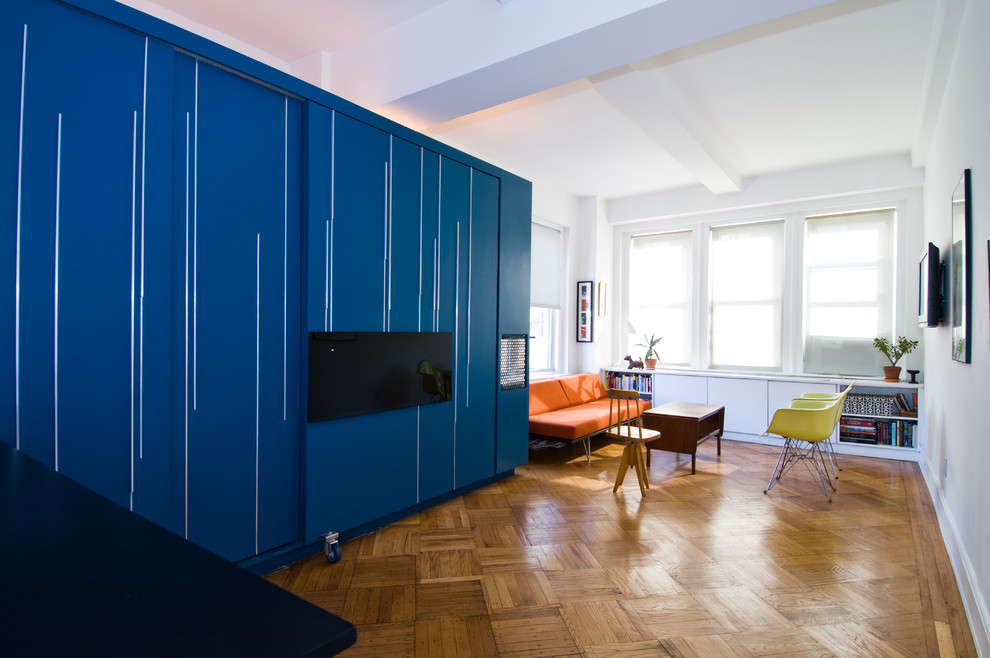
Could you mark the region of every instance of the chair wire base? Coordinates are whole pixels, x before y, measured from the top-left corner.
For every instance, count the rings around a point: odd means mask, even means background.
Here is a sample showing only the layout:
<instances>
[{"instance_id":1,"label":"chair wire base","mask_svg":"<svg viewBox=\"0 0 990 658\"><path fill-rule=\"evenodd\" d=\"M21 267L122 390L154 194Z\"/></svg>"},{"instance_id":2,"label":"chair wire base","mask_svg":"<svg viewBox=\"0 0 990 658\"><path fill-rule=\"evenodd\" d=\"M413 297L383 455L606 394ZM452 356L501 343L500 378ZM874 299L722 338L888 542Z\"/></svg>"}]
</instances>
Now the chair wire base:
<instances>
[{"instance_id":1,"label":"chair wire base","mask_svg":"<svg viewBox=\"0 0 990 658\"><path fill-rule=\"evenodd\" d=\"M824 441L825 445L825 451L827 452L829 459L829 463L831 467L832 474L835 479L839 479L838 471L843 470L839 465L833 445L832 439L831 438Z\"/></svg>"},{"instance_id":2,"label":"chair wire base","mask_svg":"<svg viewBox=\"0 0 990 658\"><path fill-rule=\"evenodd\" d=\"M836 489L831 483L831 479L826 472L830 468L820 442L806 442L784 437L785 441L779 456L774 470L767 487L764 491L765 494L777 484L782 476L790 470L793 465L799 461L803 462L810 473L817 476L828 502L832 502L831 495Z\"/></svg>"}]
</instances>

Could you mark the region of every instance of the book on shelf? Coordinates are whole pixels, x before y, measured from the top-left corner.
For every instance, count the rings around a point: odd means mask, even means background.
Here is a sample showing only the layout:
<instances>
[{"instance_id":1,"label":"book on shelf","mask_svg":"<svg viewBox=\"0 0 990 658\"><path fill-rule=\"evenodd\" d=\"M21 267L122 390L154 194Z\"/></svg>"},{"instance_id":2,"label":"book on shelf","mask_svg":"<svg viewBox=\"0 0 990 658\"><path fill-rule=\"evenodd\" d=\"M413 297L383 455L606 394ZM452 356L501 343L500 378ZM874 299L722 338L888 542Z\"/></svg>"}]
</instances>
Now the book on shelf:
<instances>
[{"instance_id":1,"label":"book on shelf","mask_svg":"<svg viewBox=\"0 0 990 658\"><path fill-rule=\"evenodd\" d=\"M636 374L608 371L606 374L606 387L611 389L632 390L636 391L642 394L652 394L653 381L651 376L643 374Z\"/></svg>"},{"instance_id":2,"label":"book on shelf","mask_svg":"<svg viewBox=\"0 0 990 658\"><path fill-rule=\"evenodd\" d=\"M874 445L915 448L914 439L917 423L913 421L857 418L843 417L840 422L839 435L840 442Z\"/></svg>"}]
</instances>

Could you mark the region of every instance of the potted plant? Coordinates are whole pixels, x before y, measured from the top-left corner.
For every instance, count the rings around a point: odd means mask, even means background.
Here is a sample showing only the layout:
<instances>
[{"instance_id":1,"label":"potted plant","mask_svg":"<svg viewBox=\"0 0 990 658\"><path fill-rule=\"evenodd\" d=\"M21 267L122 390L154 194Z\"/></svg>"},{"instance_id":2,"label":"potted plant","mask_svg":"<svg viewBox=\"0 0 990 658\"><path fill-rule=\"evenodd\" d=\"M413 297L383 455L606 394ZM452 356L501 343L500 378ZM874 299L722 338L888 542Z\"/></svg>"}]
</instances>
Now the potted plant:
<instances>
[{"instance_id":1,"label":"potted plant","mask_svg":"<svg viewBox=\"0 0 990 658\"><path fill-rule=\"evenodd\" d=\"M874 339L873 344L883 355L887 357L891 365L883 367L886 382L895 382L899 381L901 368L896 365L900 358L914 350L918 345L918 340L910 340L903 336L897 338L896 343L891 341L885 337L878 337Z\"/></svg>"},{"instance_id":2,"label":"potted plant","mask_svg":"<svg viewBox=\"0 0 990 658\"><path fill-rule=\"evenodd\" d=\"M648 338L644 333L644 339L647 342L637 345L648 348L644 356L644 362L647 369L655 369L658 360L658 356L655 349L657 344L661 341L663 337L655 337L655 334L651 334Z\"/></svg>"}]
</instances>

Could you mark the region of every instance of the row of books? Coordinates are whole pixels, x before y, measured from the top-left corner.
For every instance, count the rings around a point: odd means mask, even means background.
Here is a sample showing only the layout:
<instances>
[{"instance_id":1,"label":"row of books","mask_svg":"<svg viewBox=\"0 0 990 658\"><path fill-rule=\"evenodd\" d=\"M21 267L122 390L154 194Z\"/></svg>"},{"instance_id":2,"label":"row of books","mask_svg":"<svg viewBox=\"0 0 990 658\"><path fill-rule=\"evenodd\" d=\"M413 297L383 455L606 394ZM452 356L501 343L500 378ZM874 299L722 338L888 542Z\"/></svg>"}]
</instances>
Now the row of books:
<instances>
[{"instance_id":1,"label":"row of books","mask_svg":"<svg viewBox=\"0 0 990 658\"><path fill-rule=\"evenodd\" d=\"M608 372L606 375L606 387L610 389L634 390L640 393L652 394L653 378L648 375Z\"/></svg>"},{"instance_id":2,"label":"row of books","mask_svg":"<svg viewBox=\"0 0 990 658\"><path fill-rule=\"evenodd\" d=\"M840 421L839 430L839 438L840 442L915 448L915 433L917 425L916 421L894 420L879 420L847 417L843 416Z\"/></svg>"},{"instance_id":3,"label":"row of books","mask_svg":"<svg viewBox=\"0 0 990 658\"><path fill-rule=\"evenodd\" d=\"M891 395L880 395L850 394L846 399L843 410L844 414L883 416L916 416L917 398L915 393L910 399L902 393Z\"/></svg>"}]
</instances>

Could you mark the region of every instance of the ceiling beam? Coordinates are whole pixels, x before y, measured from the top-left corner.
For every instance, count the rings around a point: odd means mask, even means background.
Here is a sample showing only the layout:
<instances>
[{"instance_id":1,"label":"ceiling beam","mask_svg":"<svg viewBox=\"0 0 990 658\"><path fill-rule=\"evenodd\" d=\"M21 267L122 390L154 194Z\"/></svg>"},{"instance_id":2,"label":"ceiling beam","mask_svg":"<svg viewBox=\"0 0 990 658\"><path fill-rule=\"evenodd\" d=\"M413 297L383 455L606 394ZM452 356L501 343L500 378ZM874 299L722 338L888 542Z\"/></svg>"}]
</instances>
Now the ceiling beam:
<instances>
[{"instance_id":1,"label":"ceiling beam","mask_svg":"<svg viewBox=\"0 0 990 658\"><path fill-rule=\"evenodd\" d=\"M548 0L514 5L512 12L502 12L495 3L481 5L450 2L362 43L334 54L334 92L421 131L452 119L734 31L832 3L837 0L751 0L742 4L736 0L611 0L607 3L575 3L571 0Z\"/></svg>"},{"instance_id":2,"label":"ceiling beam","mask_svg":"<svg viewBox=\"0 0 990 658\"><path fill-rule=\"evenodd\" d=\"M590 79L598 92L627 119L637 127L697 178L714 194L741 191L742 179L710 137L711 131L702 126L696 114L666 81L660 71L652 68L626 66L601 76L594 76Z\"/></svg>"}]
</instances>

